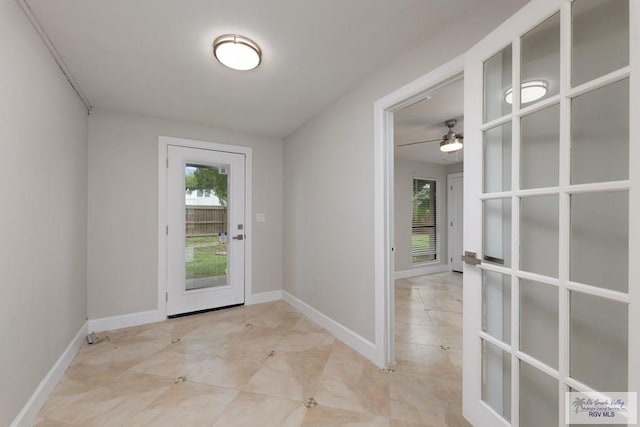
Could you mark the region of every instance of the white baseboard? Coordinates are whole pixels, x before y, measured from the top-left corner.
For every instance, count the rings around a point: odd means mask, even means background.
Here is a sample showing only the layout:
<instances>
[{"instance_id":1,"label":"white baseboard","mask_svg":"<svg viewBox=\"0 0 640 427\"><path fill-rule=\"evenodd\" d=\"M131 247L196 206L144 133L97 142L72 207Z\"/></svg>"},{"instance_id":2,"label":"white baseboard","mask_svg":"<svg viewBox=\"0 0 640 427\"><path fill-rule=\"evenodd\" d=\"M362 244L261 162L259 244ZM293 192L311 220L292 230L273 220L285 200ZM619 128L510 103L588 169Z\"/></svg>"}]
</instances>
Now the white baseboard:
<instances>
[{"instance_id":1,"label":"white baseboard","mask_svg":"<svg viewBox=\"0 0 640 427\"><path fill-rule=\"evenodd\" d=\"M366 358L376 363L376 346L372 343L343 325L327 316L301 300L285 291L282 291L283 300L290 304L304 315L328 331L336 337L344 342Z\"/></svg>"},{"instance_id":2,"label":"white baseboard","mask_svg":"<svg viewBox=\"0 0 640 427\"><path fill-rule=\"evenodd\" d=\"M400 271L396 271L394 274L394 279L401 279L415 277L423 275L432 274L450 271L450 266L447 264L440 264L438 265L428 266L412 269Z\"/></svg>"},{"instance_id":3,"label":"white baseboard","mask_svg":"<svg viewBox=\"0 0 640 427\"><path fill-rule=\"evenodd\" d=\"M282 299L282 290L277 290L275 291L263 292L251 295L246 298L245 304L248 305L258 304L280 300Z\"/></svg>"},{"instance_id":4,"label":"white baseboard","mask_svg":"<svg viewBox=\"0 0 640 427\"><path fill-rule=\"evenodd\" d=\"M39 412L58 382L64 375L67 369L87 335L87 322L83 325L53 366L49 371L33 393L30 398L12 423L10 427L32 427Z\"/></svg>"},{"instance_id":5,"label":"white baseboard","mask_svg":"<svg viewBox=\"0 0 640 427\"><path fill-rule=\"evenodd\" d=\"M88 330L91 332L99 332L124 328L152 323L166 319L166 316L159 314L158 310L153 310L142 312L97 319L92 319L88 321Z\"/></svg>"}]
</instances>

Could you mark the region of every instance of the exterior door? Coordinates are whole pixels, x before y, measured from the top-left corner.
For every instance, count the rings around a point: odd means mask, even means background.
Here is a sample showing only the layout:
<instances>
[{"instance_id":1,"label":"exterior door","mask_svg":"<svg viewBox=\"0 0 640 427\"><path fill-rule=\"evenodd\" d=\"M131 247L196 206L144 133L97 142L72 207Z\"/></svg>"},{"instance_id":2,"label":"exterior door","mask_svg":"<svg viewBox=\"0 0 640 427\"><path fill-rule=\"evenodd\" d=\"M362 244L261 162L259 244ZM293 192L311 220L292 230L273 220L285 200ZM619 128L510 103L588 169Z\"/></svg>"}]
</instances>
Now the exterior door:
<instances>
[{"instance_id":1,"label":"exterior door","mask_svg":"<svg viewBox=\"0 0 640 427\"><path fill-rule=\"evenodd\" d=\"M469 251L464 268L464 416L475 426L566 426L566 405L575 404L565 392L637 392L640 384L640 336L633 326L640 324L640 283L637 265L640 253L640 217L639 64L639 2L632 0L533 0L469 51L465 60L465 251Z\"/></svg>"},{"instance_id":2,"label":"exterior door","mask_svg":"<svg viewBox=\"0 0 640 427\"><path fill-rule=\"evenodd\" d=\"M449 243L450 267L453 272L463 272L463 264L461 256L463 252L463 174L453 174L449 176L449 191L448 195L449 203Z\"/></svg>"},{"instance_id":3,"label":"exterior door","mask_svg":"<svg viewBox=\"0 0 640 427\"><path fill-rule=\"evenodd\" d=\"M167 309L168 316L244 303L245 223L245 156L241 154L182 147L168 145L168 178L167 211L168 215Z\"/></svg>"}]
</instances>

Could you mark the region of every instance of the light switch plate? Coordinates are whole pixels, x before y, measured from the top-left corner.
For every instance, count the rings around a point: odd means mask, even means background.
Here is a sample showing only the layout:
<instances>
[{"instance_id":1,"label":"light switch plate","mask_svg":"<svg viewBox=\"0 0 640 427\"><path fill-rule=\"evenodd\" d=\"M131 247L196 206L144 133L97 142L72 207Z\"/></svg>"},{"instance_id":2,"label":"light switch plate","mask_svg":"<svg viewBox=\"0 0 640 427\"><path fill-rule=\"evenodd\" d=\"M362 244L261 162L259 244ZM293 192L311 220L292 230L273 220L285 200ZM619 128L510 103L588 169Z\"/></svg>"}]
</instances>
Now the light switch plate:
<instances>
[{"instance_id":1,"label":"light switch plate","mask_svg":"<svg viewBox=\"0 0 640 427\"><path fill-rule=\"evenodd\" d=\"M256 216L256 221L259 222L265 222L266 220L266 214L262 213L257 213Z\"/></svg>"}]
</instances>

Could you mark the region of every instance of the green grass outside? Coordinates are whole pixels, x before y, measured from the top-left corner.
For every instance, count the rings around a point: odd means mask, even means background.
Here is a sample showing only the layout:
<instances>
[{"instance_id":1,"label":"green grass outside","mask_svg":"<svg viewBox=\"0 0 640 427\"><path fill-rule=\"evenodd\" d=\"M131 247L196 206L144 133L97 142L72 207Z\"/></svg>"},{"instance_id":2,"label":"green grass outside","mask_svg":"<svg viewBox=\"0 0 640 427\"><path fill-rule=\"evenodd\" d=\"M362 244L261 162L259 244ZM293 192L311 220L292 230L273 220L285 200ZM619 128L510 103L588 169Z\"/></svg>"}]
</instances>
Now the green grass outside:
<instances>
[{"instance_id":1,"label":"green grass outside","mask_svg":"<svg viewBox=\"0 0 640 427\"><path fill-rule=\"evenodd\" d=\"M227 267L227 246L219 243L218 237L190 237L186 238L186 248L187 255L185 263L185 267L186 279L193 279L216 276L224 275ZM192 259L189 254L193 250Z\"/></svg>"}]
</instances>

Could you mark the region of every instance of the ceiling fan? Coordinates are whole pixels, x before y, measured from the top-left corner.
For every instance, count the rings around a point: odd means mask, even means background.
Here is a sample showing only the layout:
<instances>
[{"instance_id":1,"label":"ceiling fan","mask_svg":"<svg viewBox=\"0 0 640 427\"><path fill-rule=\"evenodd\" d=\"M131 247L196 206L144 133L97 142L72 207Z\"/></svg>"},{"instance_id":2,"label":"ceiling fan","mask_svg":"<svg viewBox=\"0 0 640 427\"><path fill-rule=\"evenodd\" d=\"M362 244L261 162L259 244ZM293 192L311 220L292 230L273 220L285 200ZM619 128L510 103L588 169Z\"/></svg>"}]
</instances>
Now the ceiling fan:
<instances>
[{"instance_id":1,"label":"ceiling fan","mask_svg":"<svg viewBox=\"0 0 640 427\"><path fill-rule=\"evenodd\" d=\"M443 152L454 152L459 150L463 148L463 142L464 136L463 132L456 133L453 129L457 123L457 119L451 119L444 122L449 129L448 132L441 138L429 140L413 142L403 144L399 144L398 147L414 145L419 144L440 141L440 150Z\"/></svg>"}]
</instances>

